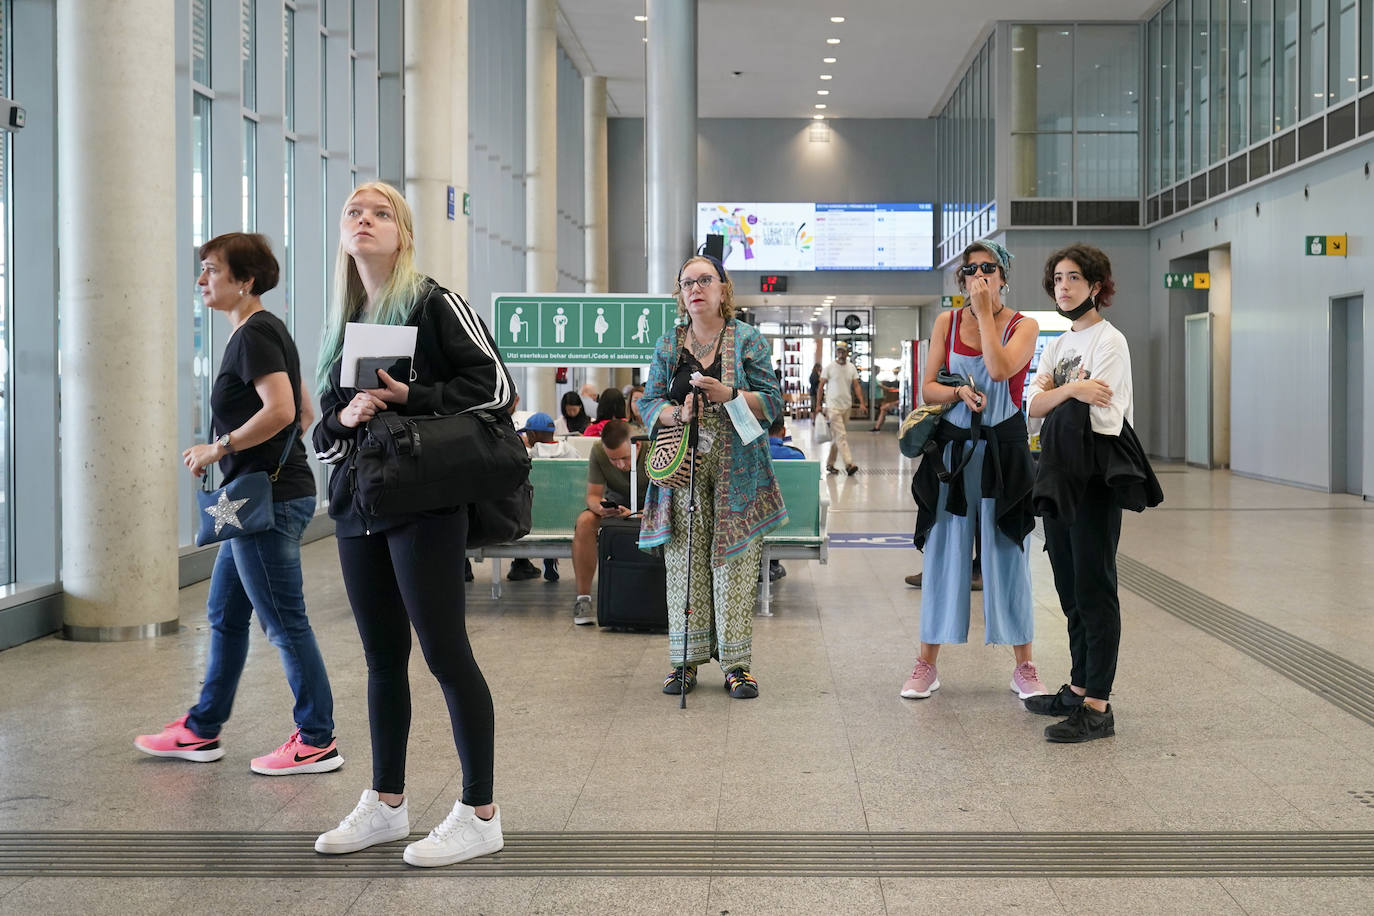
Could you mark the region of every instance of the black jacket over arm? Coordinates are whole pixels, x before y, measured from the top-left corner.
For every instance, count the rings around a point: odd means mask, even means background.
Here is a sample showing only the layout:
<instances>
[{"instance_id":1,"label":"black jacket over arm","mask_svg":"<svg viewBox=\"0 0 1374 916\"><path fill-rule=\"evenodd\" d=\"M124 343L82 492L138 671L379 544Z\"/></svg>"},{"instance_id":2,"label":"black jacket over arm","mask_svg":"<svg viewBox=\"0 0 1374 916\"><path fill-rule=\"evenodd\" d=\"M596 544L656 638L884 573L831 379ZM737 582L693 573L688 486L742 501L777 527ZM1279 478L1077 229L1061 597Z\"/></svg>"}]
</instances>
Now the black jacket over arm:
<instances>
[{"instance_id":1,"label":"black jacket over arm","mask_svg":"<svg viewBox=\"0 0 1374 916\"><path fill-rule=\"evenodd\" d=\"M955 442L951 457L953 467L959 467L963 449L974 448L973 437L988 442L982 467L981 490L983 497L995 500L998 529L1019 547L1034 527L1031 494L1034 472L1030 455L1024 414L1019 411L995 426L981 426L975 431L958 427L942 419L934 435L936 450L922 459L912 480L912 494L919 508L913 544L922 550L935 520L941 473L946 471L942 458L945 442ZM968 510L963 482L964 470L960 469L950 477L946 508L951 514L965 516Z\"/></svg>"},{"instance_id":2,"label":"black jacket over arm","mask_svg":"<svg viewBox=\"0 0 1374 916\"><path fill-rule=\"evenodd\" d=\"M1163 501L1162 490L1133 428L1124 418L1120 435L1114 436L1094 432L1091 427L1089 404L1070 398L1047 415L1041 430L1041 454L1033 491L1035 513L1070 525L1076 517L1078 504L1089 478L1100 475L1112 492L1115 505L1138 513Z\"/></svg>"},{"instance_id":3,"label":"black jacket over arm","mask_svg":"<svg viewBox=\"0 0 1374 916\"><path fill-rule=\"evenodd\" d=\"M462 297L430 281L424 298L416 305L406 323L418 328L412 369L415 374L406 403L388 407L404 415L454 414L479 409L506 412L516 396L515 387L484 322ZM353 430L339 423L338 413L356 395L357 389L340 387L341 360L330 367L330 384L320 395L321 419L312 432L317 457L331 468L329 487L329 515L336 520L337 536L355 536L407 523L410 517L388 516L384 519L365 517L355 505L350 458L366 433L365 426Z\"/></svg>"}]
</instances>

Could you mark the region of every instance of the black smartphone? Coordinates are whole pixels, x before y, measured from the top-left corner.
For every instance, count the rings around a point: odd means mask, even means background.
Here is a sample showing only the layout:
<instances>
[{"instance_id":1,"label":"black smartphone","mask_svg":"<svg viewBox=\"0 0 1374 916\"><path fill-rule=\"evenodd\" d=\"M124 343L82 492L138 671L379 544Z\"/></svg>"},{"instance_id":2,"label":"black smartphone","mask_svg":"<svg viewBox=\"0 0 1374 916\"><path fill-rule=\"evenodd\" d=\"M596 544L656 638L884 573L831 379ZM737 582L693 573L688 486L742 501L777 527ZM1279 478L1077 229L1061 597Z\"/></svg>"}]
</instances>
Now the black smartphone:
<instances>
[{"instance_id":1,"label":"black smartphone","mask_svg":"<svg viewBox=\"0 0 1374 916\"><path fill-rule=\"evenodd\" d=\"M377 373L378 369L384 371L393 379L404 384L409 384L411 380L412 358L408 356L398 357L362 357L357 359L356 368L355 389L374 389L384 387Z\"/></svg>"},{"instance_id":2,"label":"black smartphone","mask_svg":"<svg viewBox=\"0 0 1374 916\"><path fill-rule=\"evenodd\" d=\"M619 504L612 500L602 499L600 504L602 508L609 509L619 508Z\"/></svg>"}]
</instances>

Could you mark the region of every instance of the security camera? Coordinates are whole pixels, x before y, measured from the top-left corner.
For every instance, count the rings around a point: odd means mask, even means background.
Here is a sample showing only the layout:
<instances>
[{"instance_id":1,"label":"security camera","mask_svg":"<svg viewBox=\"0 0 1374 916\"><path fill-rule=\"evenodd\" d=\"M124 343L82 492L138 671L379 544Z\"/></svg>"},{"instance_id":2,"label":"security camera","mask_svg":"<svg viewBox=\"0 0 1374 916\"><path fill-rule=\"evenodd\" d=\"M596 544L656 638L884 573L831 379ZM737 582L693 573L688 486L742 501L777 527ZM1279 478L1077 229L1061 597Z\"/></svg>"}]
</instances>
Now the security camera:
<instances>
[{"instance_id":1,"label":"security camera","mask_svg":"<svg viewBox=\"0 0 1374 916\"><path fill-rule=\"evenodd\" d=\"M15 101L4 97L0 97L0 128L12 131L17 131L25 126L25 109Z\"/></svg>"}]
</instances>

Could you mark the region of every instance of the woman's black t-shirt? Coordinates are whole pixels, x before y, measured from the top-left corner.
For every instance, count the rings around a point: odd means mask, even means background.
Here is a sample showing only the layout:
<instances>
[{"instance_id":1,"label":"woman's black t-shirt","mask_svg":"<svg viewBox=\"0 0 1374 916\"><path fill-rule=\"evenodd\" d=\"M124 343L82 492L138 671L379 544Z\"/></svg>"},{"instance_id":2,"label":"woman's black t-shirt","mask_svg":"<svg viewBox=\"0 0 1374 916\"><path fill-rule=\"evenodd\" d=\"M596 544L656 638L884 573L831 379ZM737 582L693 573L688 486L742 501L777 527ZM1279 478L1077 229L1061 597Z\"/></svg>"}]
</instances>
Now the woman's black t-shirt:
<instances>
[{"instance_id":1,"label":"woman's black t-shirt","mask_svg":"<svg viewBox=\"0 0 1374 916\"><path fill-rule=\"evenodd\" d=\"M688 395L696 390L689 384L692 372L699 372L704 376L721 380L721 359L717 358L709 368L703 368L699 360L688 349L684 348L679 351L678 364L669 386L669 400L679 403L684 403Z\"/></svg>"},{"instance_id":2,"label":"woman's black t-shirt","mask_svg":"<svg viewBox=\"0 0 1374 916\"><path fill-rule=\"evenodd\" d=\"M253 380L275 372L287 372L296 403L300 403L300 363L297 349L284 323L269 311L263 310L251 315L229 338L211 394L213 439L239 428L264 406L253 385ZM290 427L279 432L264 443L226 455L219 463L224 484L246 473L275 470L290 436L294 438L287 460L273 486L273 501L280 501L316 495L316 487L295 422Z\"/></svg>"}]
</instances>

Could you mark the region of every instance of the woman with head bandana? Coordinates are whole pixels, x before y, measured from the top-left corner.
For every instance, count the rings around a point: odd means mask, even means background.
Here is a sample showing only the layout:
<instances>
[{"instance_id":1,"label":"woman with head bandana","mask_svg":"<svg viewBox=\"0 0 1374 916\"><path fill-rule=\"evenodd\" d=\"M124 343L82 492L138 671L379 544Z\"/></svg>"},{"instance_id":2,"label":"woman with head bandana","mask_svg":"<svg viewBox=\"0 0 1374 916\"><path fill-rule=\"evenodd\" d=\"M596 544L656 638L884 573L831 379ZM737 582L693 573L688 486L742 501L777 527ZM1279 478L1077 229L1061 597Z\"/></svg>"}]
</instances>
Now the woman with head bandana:
<instances>
[{"instance_id":1,"label":"woman with head bandana","mask_svg":"<svg viewBox=\"0 0 1374 916\"><path fill-rule=\"evenodd\" d=\"M1013 646L1015 661L1010 687L1022 698L1046 693L1031 657L1033 618L1027 547L1033 524L1030 495L1033 476L1024 416L1021 410L1022 391L1038 333L1038 324L1002 303L1011 255L997 242L977 240L964 249L956 278L970 305L936 318L921 392L926 403L952 403L933 436L936 450L921 461L911 487L919 507L915 543L924 553L920 648L913 671L900 692L904 698L924 698L940 687L935 661L942 644L967 642L970 619L971 555L976 530L981 537L986 643ZM936 381L940 369L965 377L971 384L951 386Z\"/></svg>"}]
</instances>

